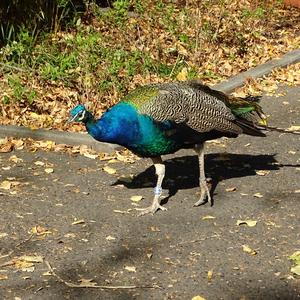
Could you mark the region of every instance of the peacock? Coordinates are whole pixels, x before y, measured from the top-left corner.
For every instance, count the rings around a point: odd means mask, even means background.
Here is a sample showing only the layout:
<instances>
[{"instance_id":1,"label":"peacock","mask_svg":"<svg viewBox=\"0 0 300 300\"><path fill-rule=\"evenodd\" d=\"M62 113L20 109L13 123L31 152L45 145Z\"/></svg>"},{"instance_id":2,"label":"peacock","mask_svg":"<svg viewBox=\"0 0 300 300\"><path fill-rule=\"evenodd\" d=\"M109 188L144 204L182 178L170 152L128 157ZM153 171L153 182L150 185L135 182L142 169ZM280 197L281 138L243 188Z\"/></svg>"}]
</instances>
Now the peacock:
<instances>
[{"instance_id":1,"label":"peacock","mask_svg":"<svg viewBox=\"0 0 300 300\"><path fill-rule=\"evenodd\" d=\"M204 145L206 141L223 137L234 138L243 133L252 136L264 137L266 129L275 129L266 126L266 117L258 103L259 99L255 97L242 98L229 96L219 91L213 89L197 81L183 81L181 82L159 83L146 85L136 89L127 95L119 102L107 110L98 121L81 103L71 110L69 122L83 122L89 134L98 141L118 144L125 147L141 157L152 159L157 177L157 181L154 191L154 197L151 206L141 209L141 215L150 213L154 214L157 210L167 210L161 205L162 185L165 174L165 168L161 156L173 153L180 149L194 148L198 156L200 174L199 178L200 198L193 206L198 206L208 202L212 205L212 200L205 175L204 162Z\"/></svg>"}]
</instances>

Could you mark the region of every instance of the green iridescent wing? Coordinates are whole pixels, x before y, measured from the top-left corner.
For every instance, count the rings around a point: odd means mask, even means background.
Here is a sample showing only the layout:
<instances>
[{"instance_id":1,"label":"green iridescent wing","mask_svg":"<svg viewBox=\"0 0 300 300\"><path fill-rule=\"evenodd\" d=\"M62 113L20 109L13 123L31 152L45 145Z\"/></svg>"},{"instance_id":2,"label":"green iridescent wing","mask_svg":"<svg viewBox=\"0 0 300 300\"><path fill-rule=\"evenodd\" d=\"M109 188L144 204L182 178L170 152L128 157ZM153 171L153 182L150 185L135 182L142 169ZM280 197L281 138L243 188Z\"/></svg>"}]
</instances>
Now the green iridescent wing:
<instances>
[{"instance_id":1,"label":"green iridescent wing","mask_svg":"<svg viewBox=\"0 0 300 300\"><path fill-rule=\"evenodd\" d=\"M140 87L135 90L131 92L123 98L122 102L124 102L132 105L138 110L144 105L150 102L152 102L153 99L158 96L160 92L158 86L156 85L145 85L147 86Z\"/></svg>"}]
</instances>

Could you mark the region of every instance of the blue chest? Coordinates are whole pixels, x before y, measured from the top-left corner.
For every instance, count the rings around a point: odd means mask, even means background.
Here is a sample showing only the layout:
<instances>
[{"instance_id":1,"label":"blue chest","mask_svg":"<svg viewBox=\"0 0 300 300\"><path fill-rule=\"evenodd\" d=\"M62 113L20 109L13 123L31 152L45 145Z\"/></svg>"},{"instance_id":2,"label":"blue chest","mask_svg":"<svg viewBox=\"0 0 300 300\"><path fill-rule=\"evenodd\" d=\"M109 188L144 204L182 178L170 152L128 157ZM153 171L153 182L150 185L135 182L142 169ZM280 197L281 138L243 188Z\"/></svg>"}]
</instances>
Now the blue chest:
<instances>
[{"instance_id":1,"label":"blue chest","mask_svg":"<svg viewBox=\"0 0 300 300\"><path fill-rule=\"evenodd\" d=\"M123 146L142 156L154 156L163 154L169 152L168 148L173 148L174 141L166 137L165 132L173 126L168 122L158 124L149 116L139 114L135 108L129 104L125 103L119 103L104 113L100 119L94 123L91 124L87 123L86 126L88 131L91 136L100 141L118 144Z\"/></svg>"}]
</instances>

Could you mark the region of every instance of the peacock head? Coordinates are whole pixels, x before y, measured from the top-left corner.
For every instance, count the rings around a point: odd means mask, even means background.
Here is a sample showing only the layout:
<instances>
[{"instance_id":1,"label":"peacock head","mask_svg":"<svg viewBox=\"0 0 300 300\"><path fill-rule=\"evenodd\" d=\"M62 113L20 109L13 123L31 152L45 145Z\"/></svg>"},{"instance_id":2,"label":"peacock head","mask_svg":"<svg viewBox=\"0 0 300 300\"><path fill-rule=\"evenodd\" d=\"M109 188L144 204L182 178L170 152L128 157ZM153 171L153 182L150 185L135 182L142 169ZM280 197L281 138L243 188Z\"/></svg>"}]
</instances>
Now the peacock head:
<instances>
[{"instance_id":1,"label":"peacock head","mask_svg":"<svg viewBox=\"0 0 300 300\"><path fill-rule=\"evenodd\" d=\"M68 123L75 122L86 122L89 116L89 112L86 109L84 105L80 104L78 105L70 111L70 116L68 122Z\"/></svg>"}]
</instances>

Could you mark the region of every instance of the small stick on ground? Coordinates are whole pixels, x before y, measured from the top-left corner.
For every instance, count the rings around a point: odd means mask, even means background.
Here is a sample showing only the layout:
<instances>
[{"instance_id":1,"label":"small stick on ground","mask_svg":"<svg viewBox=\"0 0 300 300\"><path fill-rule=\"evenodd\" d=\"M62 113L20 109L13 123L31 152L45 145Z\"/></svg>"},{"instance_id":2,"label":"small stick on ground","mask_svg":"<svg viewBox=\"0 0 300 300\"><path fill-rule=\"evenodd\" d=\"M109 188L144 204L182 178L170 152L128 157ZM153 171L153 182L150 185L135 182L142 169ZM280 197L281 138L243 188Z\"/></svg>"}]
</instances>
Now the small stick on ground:
<instances>
[{"instance_id":1,"label":"small stick on ground","mask_svg":"<svg viewBox=\"0 0 300 300\"><path fill-rule=\"evenodd\" d=\"M74 288L90 288L109 289L132 289L151 288L160 288L160 287L156 285L148 286L139 286L133 285L117 286L97 285L92 283L90 284L75 284L71 282L67 282L56 273L55 272L50 264L47 260L44 260L44 261L46 265L49 270L49 272L61 282L65 284L66 286Z\"/></svg>"},{"instance_id":2,"label":"small stick on ground","mask_svg":"<svg viewBox=\"0 0 300 300\"><path fill-rule=\"evenodd\" d=\"M219 235L215 235L217 234L210 236L196 239L192 240L184 241L179 242L177 245L178 247L178 245L182 245L191 243L195 243L202 242L208 239L215 238L219 238Z\"/></svg>"},{"instance_id":3,"label":"small stick on ground","mask_svg":"<svg viewBox=\"0 0 300 300\"><path fill-rule=\"evenodd\" d=\"M34 235L34 233L31 233L29 237L26 239L17 244L15 247L16 248L31 240Z\"/></svg>"},{"instance_id":4,"label":"small stick on ground","mask_svg":"<svg viewBox=\"0 0 300 300\"><path fill-rule=\"evenodd\" d=\"M10 256L14 251L15 250L12 250L8 253L0 256L0 259ZM2 266L1 264L0 268Z\"/></svg>"},{"instance_id":5,"label":"small stick on ground","mask_svg":"<svg viewBox=\"0 0 300 300\"><path fill-rule=\"evenodd\" d=\"M15 245L13 250L12 250L8 253L0 256L0 259L7 257L14 253L16 249L17 248L22 245L31 240L34 235L34 233L32 233L28 238L22 241L16 245ZM0 265L3 266L5 265Z\"/></svg>"}]
</instances>

